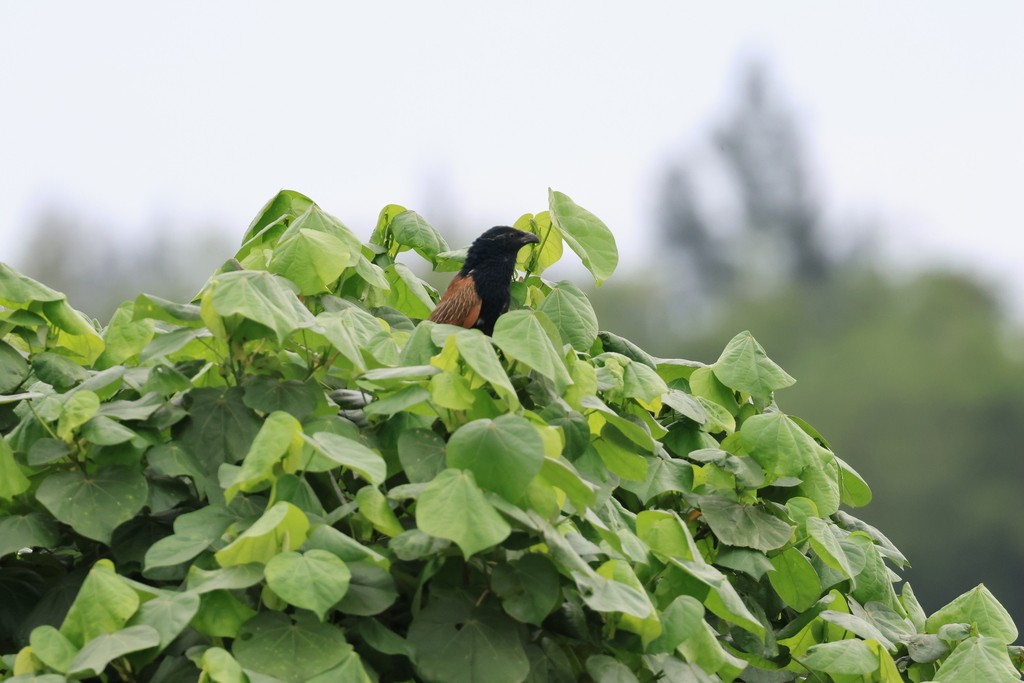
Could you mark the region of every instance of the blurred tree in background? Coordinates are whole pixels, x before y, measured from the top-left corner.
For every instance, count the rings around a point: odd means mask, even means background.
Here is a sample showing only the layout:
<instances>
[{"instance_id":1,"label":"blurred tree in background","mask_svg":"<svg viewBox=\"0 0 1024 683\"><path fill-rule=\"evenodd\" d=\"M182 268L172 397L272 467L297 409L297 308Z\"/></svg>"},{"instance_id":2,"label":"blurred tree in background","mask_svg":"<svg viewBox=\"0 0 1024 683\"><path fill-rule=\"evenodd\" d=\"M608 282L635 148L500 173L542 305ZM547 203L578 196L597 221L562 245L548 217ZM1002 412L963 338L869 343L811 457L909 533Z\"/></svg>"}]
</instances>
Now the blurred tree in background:
<instances>
[{"instance_id":1,"label":"blurred tree in background","mask_svg":"<svg viewBox=\"0 0 1024 683\"><path fill-rule=\"evenodd\" d=\"M880 260L867 258L858 236L842 235L844 226L826 225L796 120L763 68L754 64L741 79L739 98L709 141L710 152L683 156L665 171L657 218L661 240L654 258L667 281L635 283L593 296L603 326L635 331L632 338L652 352L710 362L734 333L747 328L800 382L779 394L781 408L808 420L831 439L834 449L872 483L875 498L861 516L882 528L926 573L907 572L926 608L933 609L983 580L1020 620L1024 615L1024 590L1018 581L1024 564L1024 501L1019 491L1024 474L1024 361L1012 351L1022 348L994 291L966 275L936 270L892 278ZM652 312L662 308L674 311L671 325ZM627 304L638 300L655 302L645 310Z\"/></svg>"},{"instance_id":2,"label":"blurred tree in background","mask_svg":"<svg viewBox=\"0 0 1024 683\"><path fill-rule=\"evenodd\" d=\"M70 209L53 208L41 215L32 230L22 256L15 264L20 271L68 295L71 305L106 324L116 307L124 300L145 292L176 301L188 300L198 291L209 276L236 247L223 229L183 230L178 226L152 225L151 229L140 231L146 238L133 240L114 237L100 221L89 222Z\"/></svg>"}]
</instances>

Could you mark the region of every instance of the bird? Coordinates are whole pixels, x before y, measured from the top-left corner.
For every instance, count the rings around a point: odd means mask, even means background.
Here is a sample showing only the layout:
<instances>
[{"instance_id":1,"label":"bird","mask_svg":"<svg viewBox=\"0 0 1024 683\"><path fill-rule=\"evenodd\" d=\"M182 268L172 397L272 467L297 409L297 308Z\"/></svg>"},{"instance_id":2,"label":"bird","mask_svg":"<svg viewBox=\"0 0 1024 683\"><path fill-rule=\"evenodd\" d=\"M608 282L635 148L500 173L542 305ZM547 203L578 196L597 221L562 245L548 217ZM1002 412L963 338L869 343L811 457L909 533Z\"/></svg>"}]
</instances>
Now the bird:
<instances>
[{"instance_id":1,"label":"bird","mask_svg":"<svg viewBox=\"0 0 1024 683\"><path fill-rule=\"evenodd\" d=\"M497 318L508 310L510 302L510 284L519 250L525 245L540 243L539 238L534 234L506 226L496 226L483 233L469 247L466 259L461 269L450 283L429 318L433 322L479 329L488 336L492 335Z\"/></svg>"}]
</instances>

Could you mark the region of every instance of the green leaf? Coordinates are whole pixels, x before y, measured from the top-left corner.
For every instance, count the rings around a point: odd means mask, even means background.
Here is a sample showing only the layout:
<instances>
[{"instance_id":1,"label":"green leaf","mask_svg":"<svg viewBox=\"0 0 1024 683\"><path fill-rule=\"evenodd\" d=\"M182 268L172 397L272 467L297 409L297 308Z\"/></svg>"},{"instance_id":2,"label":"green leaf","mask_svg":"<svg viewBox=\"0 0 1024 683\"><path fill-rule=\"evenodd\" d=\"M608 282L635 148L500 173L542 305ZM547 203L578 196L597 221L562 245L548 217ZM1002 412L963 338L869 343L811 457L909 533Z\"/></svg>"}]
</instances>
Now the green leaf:
<instances>
[{"instance_id":1,"label":"green leaf","mask_svg":"<svg viewBox=\"0 0 1024 683\"><path fill-rule=\"evenodd\" d=\"M449 251L449 245L440 234L416 212L407 210L401 212L392 219L389 227L395 241L404 248L411 248L432 263L436 262L438 253Z\"/></svg>"},{"instance_id":2,"label":"green leaf","mask_svg":"<svg viewBox=\"0 0 1024 683\"><path fill-rule=\"evenodd\" d=\"M313 549L304 553L286 552L275 556L267 563L265 571L267 584L280 598L297 607L311 610L323 621L328 610L348 592L351 574L346 564L330 552Z\"/></svg>"},{"instance_id":3,"label":"green leaf","mask_svg":"<svg viewBox=\"0 0 1024 683\"><path fill-rule=\"evenodd\" d=\"M29 641L34 655L49 667L62 673L67 673L79 650L73 643L54 627L48 624L39 626L32 630Z\"/></svg>"},{"instance_id":4,"label":"green leaf","mask_svg":"<svg viewBox=\"0 0 1024 683\"><path fill-rule=\"evenodd\" d=\"M348 591L337 605L337 609L346 614L364 616L369 616L381 613L393 604L398 597L394 581L388 571L368 561L357 561L347 563L351 574Z\"/></svg>"},{"instance_id":5,"label":"green leaf","mask_svg":"<svg viewBox=\"0 0 1024 683\"><path fill-rule=\"evenodd\" d=\"M229 481L224 482L226 486L225 497L229 502L239 492L249 492L259 490L277 479L280 473L274 471L279 468L281 462L289 453L298 454L300 450L302 430L298 421L288 413L277 411L268 415L252 443L240 467Z\"/></svg>"},{"instance_id":6,"label":"green leaf","mask_svg":"<svg viewBox=\"0 0 1024 683\"><path fill-rule=\"evenodd\" d=\"M450 372L442 372L431 377L429 389L432 403L437 406L451 410L468 410L472 408L476 400L476 396L470 386L468 381L458 374Z\"/></svg>"},{"instance_id":7,"label":"green leaf","mask_svg":"<svg viewBox=\"0 0 1024 683\"><path fill-rule=\"evenodd\" d=\"M131 627L112 633L104 633L97 636L82 647L69 666L68 674L75 677L87 677L99 675L111 661L127 654L157 646L160 641L159 633L152 626L140 625Z\"/></svg>"},{"instance_id":8,"label":"green leaf","mask_svg":"<svg viewBox=\"0 0 1024 683\"><path fill-rule=\"evenodd\" d=\"M581 514L588 508L595 504L596 498L593 486L582 478L568 461L545 457L541 469L540 476L547 483L562 490L569 498L577 513Z\"/></svg>"},{"instance_id":9,"label":"green leaf","mask_svg":"<svg viewBox=\"0 0 1024 683\"><path fill-rule=\"evenodd\" d=\"M355 440L327 432L319 432L311 436L302 435L303 440L319 453L339 465L350 469L358 474L371 484L375 486L380 485L385 480L387 467L385 461L379 454Z\"/></svg>"},{"instance_id":10,"label":"green leaf","mask_svg":"<svg viewBox=\"0 0 1024 683\"><path fill-rule=\"evenodd\" d=\"M199 663L202 669L202 675L206 677L199 679L213 683L248 683L248 679L243 672L241 665L224 649L217 647L210 647L204 651Z\"/></svg>"},{"instance_id":11,"label":"green leaf","mask_svg":"<svg viewBox=\"0 0 1024 683\"><path fill-rule=\"evenodd\" d=\"M40 512L26 513L0 517L0 557L17 551L22 548L30 548L37 547L53 549L58 543L60 538L56 522L47 515ZM4 476L0 470L0 477Z\"/></svg>"},{"instance_id":12,"label":"green leaf","mask_svg":"<svg viewBox=\"0 0 1024 683\"><path fill-rule=\"evenodd\" d=\"M473 683L484 681L491 683L514 683L524 680L529 670L529 663L518 634L518 625L506 616L489 599L478 605L466 594L447 592L435 597L413 620L409 629L408 639L415 649L414 662L427 680L455 683Z\"/></svg>"},{"instance_id":13,"label":"green leaf","mask_svg":"<svg viewBox=\"0 0 1024 683\"><path fill-rule=\"evenodd\" d=\"M129 301L120 305L113 315L103 334L105 345L104 352L96 359L96 367L102 369L123 363L136 356L152 341L155 333L155 326L151 319L135 319L134 312L135 304Z\"/></svg>"},{"instance_id":14,"label":"green leaf","mask_svg":"<svg viewBox=\"0 0 1024 683\"><path fill-rule=\"evenodd\" d=\"M96 393L86 390L79 390L67 397L60 413L57 429L57 436L69 442L74 431L83 425L98 413L100 405L100 400Z\"/></svg>"},{"instance_id":15,"label":"green leaf","mask_svg":"<svg viewBox=\"0 0 1024 683\"><path fill-rule=\"evenodd\" d=\"M28 361L13 347L0 339L0 394L8 394L18 388L29 375L30 367Z\"/></svg>"},{"instance_id":16,"label":"green leaf","mask_svg":"<svg viewBox=\"0 0 1024 683\"><path fill-rule=\"evenodd\" d=\"M105 446L121 444L136 438L136 432L103 415L97 415L88 421L81 430L81 437L88 442L98 445Z\"/></svg>"},{"instance_id":17,"label":"green leaf","mask_svg":"<svg viewBox=\"0 0 1024 683\"><path fill-rule=\"evenodd\" d=\"M843 640L841 641L812 645L800 659L801 663L811 671L842 675L865 675L875 672L879 667L879 662L877 657L862 640Z\"/></svg>"},{"instance_id":18,"label":"green leaf","mask_svg":"<svg viewBox=\"0 0 1024 683\"><path fill-rule=\"evenodd\" d=\"M27 491L32 484L22 472L14 458L13 450L4 439L0 438L0 500L12 501L15 497Z\"/></svg>"},{"instance_id":19,"label":"green leaf","mask_svg":"<svg viewBox=\"0 0 1024 683\"><path fill-rule=\"evenodd\" d=\"M383 331L380 321L373 316L355 307L350 307L339 311L327 311L319 314L316 319L317 325L314 329L324 336L334 348L353 364L359 370L365 370L366 366L363 352L371 343L374 337Z\"/></svg>"},{"instance_id":20,"label":"green leaf","mask_svg":"<svg viewBox=\"0 0 1024 683\"><path fill-rule=\"evenodd\" d=\"M492 338L495 344L508 356L523 363L554 382L556 390L561 394L572 381L562 358L560 336L546 315L537 311L522 309L503 314L497 320Z\"/></svg>"},{"instance_id":21,"label":"green leaf","mask_svg":"<svg viewBox=\"0 0 1024 683\"><path fill-rule=\"evenodd\" d=\"M266 563L280 552L300 547L304 543L309 527L308 518L300 509L290 503L282 501L274 504L261 517L230 544L215 554L216 561L223 567L254 562Z\"/></svg>"},{"instance_id":22,"label":"green leaf","mask_svg":"<svg viewBox=\"0 0 1024 683\"><path fill-rule=\"evenodd\" d=\"M555 284L538 309L547 315L558 331L563 342L569 344L578 351L583 352L589 351L597 338L598 330L598 320L589 299L576 285L566 279Z\"/></svg>"},{"instance_id":23,"label":"green leaf","mask_svg":"<svg viewBox=\"0 0 1024 683\"><path fill-rule=\"evenodd\" d=\"M108 544L114 529L135 516L146 503L149 489L146 479L138 469L117 465L98 468L92 475L77 470L54 473L43 481L36 493L36 498L58 520L70 526L83 536Z\"/></svg>"},{"instance_id":24,"label":"green leaf","mask_svg":"<svg viewBox=\"0 0 1024 683\"><path fill-rule=\"evenodd\" d=\"M974 588L956 598L931 615L926 621L926 632L935 634L942 625L953 623L968 623L975 624L979 635L999 640L1005 644L1014 643L1019 635L1012 618L1007 611L984 585L980 584Z\"/></svg>"},{"instance_id":25,"label":"green leaf","mask_svg":"<svg viewBox=\"0 0 1024 683\"><path fill-rule=\"evenodd\" d=\"M261 582L264 577L264 565L257 563L250 563L223 568L208 570L202 569L195 565L189 568L187 580L187 588L190 593L199 595L217 590L235 590L247 588Z\"/></svg>"},{"instance_id":26,"label":"green leaf","mask_svg":"<svg viewBox=\"0 0 1024 683\"><path fill-rule=\"evenodd\" d=\"M722 383L731 388L748 394L761 401L768 401L773 391L792 385L797 381L769 359L763 348L747 330L737 335L729 342L719 358L711 367L715 375Z\"/></svg>"},{"instance_id":27,"label":"green leaf","mask_svg":"<svg viewBox=\"0 0 1024 683\"><path fill-rule=\"evenodd\" d=\"M766 552L784 546L792 536L793 528L785 522L769 514L758 507L740 504L725 498L713 496L701 496L700 507L704 518L720 541L728 545L752 548Z\"/></svg>"},{"instance_id":28,"label":"green leaf","mask_svg":"<svg viewBox=\"0 0 1024 683\"><path fill-rule=\"evenodd\" d=\"M445 441L436 433L428 429L414 429L403 431L399 436L397 444L398 454L403 470L411 483L424 483L431 480L446 467Z\"/></svg>"},{"instance_id":29,"label":"green leaf","mask_svg":"<svg viewBox=\"0 0 1024 683\"><path fill-rule=\"evenodd\" d=\"M640 497L640 502L645 505L653 498L668 492L689 493L693 488L693 469L688 462L680 460L667 460L663 458L647 458L647 473L643 481L632 481L625 478L619 485Z\"/></svg>"},{"instance_id":30,"label":"green leaf","mask_svg":"<svg viewBox=\"0 0 1024 683\"><path fill-rule=\"evenodd\" d=\"M433 302L422 282L408 267L401 263L394 263L387 266L384 270L384 274L390 288L386 297L386 304L410 317L423 320L428 318L434 306Z\"/></svg>"},{"instance_id":31,"label":"green leaf","mask_svg":"<svg viewBox=\"0 0 1024 683\"><path fill-rule=\"evenodd\" d=\"M839 468L841 503L856 507L867 505L872 500L872 493L868 485L860 475L848 464L840 458L832 456Z\"/></svg>"},{"instance_id":32,"label":"green leaf","mask_svg":"<svg viewBox=\"0 0 1024 683\"><path fill-rule=\"evenodd\" d=\"M258 323L272 331L281 345L291 333L302 327L311 327L316 321L283 280L267 272L242 270L215 275L208 283L203 299L208 301L213 311L222 318L235 316Z\"/></svg>"},{"instance_id":33,"label":"green leaf","mask_svg":"<svg viewBox=\"0 0 1024 683\"><path fill-rule=\"evenodd\" d=\"M365 486L357 492L356 501L360 512L373 526L379 532L390 537L400 536L404 529L391 507L386 496L373 486Z\"/></svg>"},{"instance_id":34,"label":"green leaf","mask_svg":"<svg viewBox=\"0 0 1024 683\"><path fill-rule=\"evenodd\" d=\"M591 213L576 204L565 194L549 189L549 207L552 223L569 246L581 259L585 266L593 275L598 286L613 273L618 263L618 253L614 238L611 232L603 222Z\"/></svg>"},{"instance_id":35,"label":"green leaf","mask_svg":"<svg viewBox=\"0 0 1024 683\"><path fill-rule=\"evenodd\" d=\"M457 332L454 336L455 346L465 362L474 372L489 383L502 396L508 400L512 408L519 408L519 402L516 392L498 358L490 339L478 330L466 330Z\"/></svg>"},{"instance_id":36,"label":"green leaf","mask_svg":"<svg viewBox=\"0 0 1024 683\"><path fill-rule=\"evenodd\" d=\"M226 590L216 590L201 595L200 609L189 625L200 633L208 636L220 638L236 638L244 624L255 616L256 612L232 593Z\"/></svg>"},{"instance_id":37,"label":"green leaf","mask_svg":"<svg viewBox=\"0 0 1024 683\"><path fill-rule=\"evenodd\" d=\"M639 679L635 676L625 664L611 657L604 655L593 655L588 658L585 665L588 674L595 683L639 683Z\"/></svg>"},{"instance_id":38,"label":"green leaf","mask_svg":"<svg viewBox=\"0 0 1024 683\"><path fill-rule=\"evenodd\" d=\"M322 392L314 383L295 380L282 380L266 375L258 375L245 383L243 401L249 408L267 414L277 411L287 412L296 419L302 421L315 410Z\"/></svg>"},{"instance_id":39,"label":"green leaf","mask_svg":"<svg viewBox=\"0 0 1024 683\"><path fill-rule=\"evenodd\" d=\"M431 397L430 391L423 386L410 385L394 393L379 399L370 404L363 410L367 416L390 416L429 401Z\"/></svg>"},{"instance_id":40,"label":"green leaf","mask_svg":"<svg viewBox=\"0 0 1024 683\"><path fill-rule=\"evenodd\" d=\"M666 559L672 557L688 559L696 559L701 557L690 531L674 512L663 510L643 510L636 515L636 532L641 541L649 547L650 551Z\"/></svg>"},{"instance_id":41,"label":"green leaf","mask_svg":"<svg viewBox=\"0 0 1024 683\"><path fill-rule=\"evenodd\" d=\"M112 564L107 560L99 560L89 571L63 621L60 631L74 646L80 648L99 635L119 631L139 607L140 600L136 592L119 576L115 572Z\"/></svg>"},{"instance_id":42,"label":"green leaf","mask_svg":"<svg viewBox=\"0 0 1024 683\"><path fill-rule=\"evenodd\" d=\"M805 468L818 462L818 453L821 447L796 424L784 414L778 412L753 416L745 420L739 432L744 447L765 471L770 478L790 476L799 476Z\"/></svg>"},{"instance_id":43,"label":"green leaf","mask_svg":"<svg viewBox=\"0 0 1024 683\"><path fill-rule=\"evenodd\" d=\"M299 617L296 624L286 615L278 612L263 612L248 621L242 629L232 648L234 656L244 668L273 677L285 683L307 683L315 676L332 668L341 662L352 652L352 648L346 641L343 631L334 626Z\"/></svg>"},{"instance_id":44,"label":"green leaf","mask_svg":"<svg viewBox=\"0 0 1024 683\"><path fill-rule=\"evenodd\" d=\"M243 245L235 258L243 259L251 249L260 246L269 246L274 244L289 222L293 221L316 205L310 198L298 192L291 190L282 190L265 204L253 220L242 240Z\"/></svg>"},{"instance_id":45,"label":"green leaf","mask_svg":"<svg viewBox=\"0 0 1024 683\"><path fill-rule=\"evenodd\" d=\"M960 643L941 665L932 679L937 683L978 683L982 680L986 683L1012 683L1020 680L1020 675L1011 662L1005 644L1001 638L982 637L971 637Z\"/></svg>"},{"instance_id":46,"label":"green leaf","mask_svg":"<svg viewBox=\"0 0 1024 683\"><path fill-rule=\"evenodd\" d=\"M213 388L201 388L190 391L185 405L190 416L181 423L177 442L204 466L203 472L215 472L218 465L224 462L239 462L245 457L261 425L261 420L244 404L242 388L230 387L225 389Z\"/></svg>"},{"instance_id":47,"label":"green leaf","mask_svg":"<svg viewBox=\"0 0 1024 683\"><path fill-rule=\"evenodd\" d=\"M481 419L470 422L462 426L451 435L447 447L447 463L449 467L472 471L475 480L480 487L499 493L510 501L515 502L521 499L528 483L539 473L544 460L544 447L543 442L535 427L525 418L515 415L503 415L493 419Z\"/></svg>"},{"instance_id":48,"label":"green leaf","mask_svg":"<svg viewBox=\"0 0 1024 683\"><path fill-rule=\"evenodd\" d=\"M335 236L326 232L308 229L293 230L289 229L278 243L268 264L268 270L272 273L286 277L297 285L300 293L304 295L312 295L328 291L329 286L336 281L344 270L349 260L350 254L344 243Z\"/></svg>"},{"instance_id":49,"label":"green leaf","mask_svg":"<svg viewBox=\"0 0 1024 683\"><path fill-rule=\"evenodd\" d=\"M512 532L509 524L487 501L476 483L472 472L468 470L446 469L435 477L421 493L417 503L415 515L417 526L424 532L433 536L454 541L467 557L502 542Z\"/></svg>"},{"instance_id":50,"label":"green leaf","mask_svg":"<svg viewBox=\"0 0 1024 683\"><path fill-rule=\"evenodd\" d=\"M833 569L840 571L848 578L853 578L855 573L846 554L832 530L835 525L817 517L809 517L806 521L806 526L811 546L824 563Z\"/></svg>"},{"instance_id":51,"label":"green leaf","mask_svg":"<svg viewBox=\"0 0 1024 683\"><path fill-rule=\"evenodd\" d=\"M818 601L822 592L822 587L818 576L810 562L799 550L791 547L770 559L773 569L768 575L769 582L783 601L799 613L808 609Z\"/></svg>"},{"instance_id":52,"label":"green leaf","mask_svg":"<svg viewBox=\"0 0 1024 683\"><path fill-rule=\"evenodd\" d=\"M181 634L198 611L200 604L200 595L189 592L165 593L142 604L128 622L126 626L150 626L159 634L159 649L164 649Z\"/></svg>"},{"instance_id":53,"label":"green leaf","mask_svg":"<svg viewBox=\"0 0 1024 683\"><path fill-rule=\"evenodd\" d=\"M514 228L537 235L540 240L539 244L531 245L526 249L520 250L516 266L518 270L530 273L534 275L540 275L549 267L561 259L563 251L563 240L558 232L551 223L550 212L544 211L535 215L525 214L515 221Z\"/></svg>"},{"instance_id":54,"label":"green leaf","mask_svg":"<svg viewBox=\"0 0 1024 683\"><path fill-rule=\"evenodd\" d=\"M502 601L502 606L506 612L518 621L540 626L545 617L554 610L561 592L558 572L549 559L537 553L528 553L516 561L495 565L491 578L491 588Z\"/></svg>"}]
</instances>

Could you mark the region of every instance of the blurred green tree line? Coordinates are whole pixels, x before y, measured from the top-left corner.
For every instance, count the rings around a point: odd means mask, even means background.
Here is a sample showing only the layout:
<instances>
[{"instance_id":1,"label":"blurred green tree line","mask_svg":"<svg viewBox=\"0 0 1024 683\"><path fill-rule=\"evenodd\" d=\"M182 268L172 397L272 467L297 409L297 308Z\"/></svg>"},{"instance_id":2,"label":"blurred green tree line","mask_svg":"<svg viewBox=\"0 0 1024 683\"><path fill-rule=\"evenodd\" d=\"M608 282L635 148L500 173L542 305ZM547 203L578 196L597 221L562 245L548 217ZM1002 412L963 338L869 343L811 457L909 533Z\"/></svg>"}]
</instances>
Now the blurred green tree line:
<instances>
[{"instance_id":1,"label":"blurred green tree line","mask_svg":"<svg viewBox=\"0 0 1024 683\"><path fill-rule=\"evenodd\" d=\"M995 288L968 275L940 269L898 274L878 259L862 226L829 224L798 121L767 71L755 63L740 77L737 95L705 143L677 156L663 172L657 205L657 234L643 278L620 274L591 296L603 328L623 332L650 352L710 362L736 332L747 328L798 382L778 395L781 408L812 423L873 487L874 501L857 515L883 529L913 562L928 570L906 572L928 612L983 581L1024 624L1024 590L1017 579L1024 568L1024 499L1018 491L1024 476L1024 363L1020 331L1013 329ZM102 229L67 211L42 216L16 268L70 296L71 304L104 322L122 299L143 291L175 300L188 300L233 248L229 231L206 230L171 242L104 240ZM474 234L468 226L444 225L443 231L464 236Z\"/></svg>"},{"instance_id":2,"label":"blurred green tree line","mask_svg":"<svg viewBox=\"0 0 1024 683\"><path fill-rule=\"evenodd\" d=\"M937 269L895 274L872 253L870 237L855 226L826 225L797 120L764 69L755 65L745 73L731 111L714 131L705 150L681 156L665 171L658 208L660 245L651 270L664 274L661 283L645 279L592 296L604 328L630 330L632 339L652 352L712 363L725 342L738 331L748 329L798 382L777 396L781 409L806 419L828 438L835 451L859 470L873 488L874 502L857 514L885 531L921 570L906 572L926 609L934 609L983 581L1018 619L1024 619L1024 592L1019 579L1024 566L1024 498L1019 491L1024 477L1024 369L1021 333L1013 328L995 289L966 274ZM654 311L673 310L668 320Z\"/></svg>"}]
</instances>

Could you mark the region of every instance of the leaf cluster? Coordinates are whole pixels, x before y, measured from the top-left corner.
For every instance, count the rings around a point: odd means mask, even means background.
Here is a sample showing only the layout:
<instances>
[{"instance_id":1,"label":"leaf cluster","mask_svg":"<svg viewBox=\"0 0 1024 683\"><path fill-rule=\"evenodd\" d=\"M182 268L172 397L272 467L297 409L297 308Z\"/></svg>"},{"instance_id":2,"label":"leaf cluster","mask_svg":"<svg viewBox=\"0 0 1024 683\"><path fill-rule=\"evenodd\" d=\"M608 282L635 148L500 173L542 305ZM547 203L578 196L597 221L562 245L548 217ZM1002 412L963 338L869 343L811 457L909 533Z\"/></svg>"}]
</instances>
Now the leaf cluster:
<instances>
[{"instance_id":1,"label":"leaf cluster","mask_svg":"<svg viewBox=\"0 0 1024 683\"><path fill-rule=\"evenodd\" d=\"M870 488L809 424L780 410L774 393L794 382L747 332L736 335L713 365L651 356L624 338L601 330L589 301L575 284L541 277L568 245L600 283L618 262L615 244L605 224L560 192L550 192L548 211L522 216L515 225L542 238L521 252L512 311L498 319L493 335L425 322L438 294L396 258L412 251L440 270L455 270L462 257L421 216L394 204L384 208L367 244L299 192L282 191L258 213L237 252L188 304L143 295L122 305L104 329L74 311L63 295L0 265L0 592L0 673L11 681L109 680L175 682L464 681L940 681L1019 681L1015 625L993 596L980 586L928 617L894 571L907 561L882 533L840 508L867 504Z\"/></svg>"}]
</instances>

